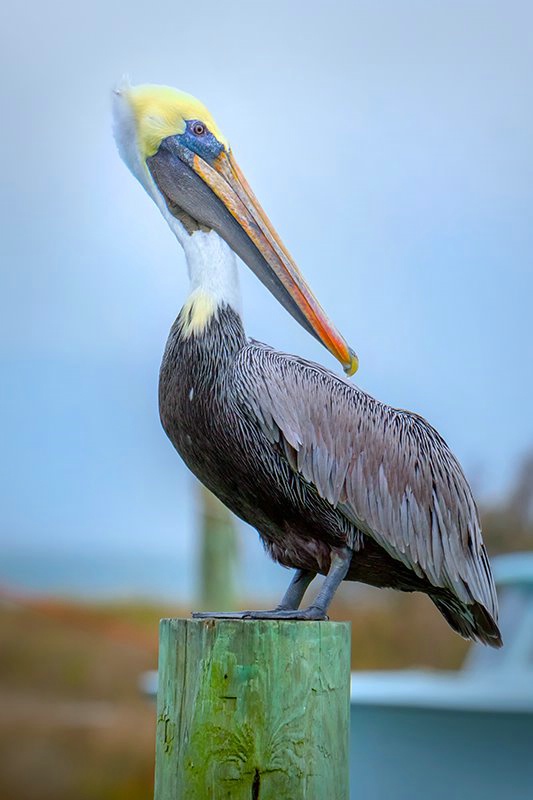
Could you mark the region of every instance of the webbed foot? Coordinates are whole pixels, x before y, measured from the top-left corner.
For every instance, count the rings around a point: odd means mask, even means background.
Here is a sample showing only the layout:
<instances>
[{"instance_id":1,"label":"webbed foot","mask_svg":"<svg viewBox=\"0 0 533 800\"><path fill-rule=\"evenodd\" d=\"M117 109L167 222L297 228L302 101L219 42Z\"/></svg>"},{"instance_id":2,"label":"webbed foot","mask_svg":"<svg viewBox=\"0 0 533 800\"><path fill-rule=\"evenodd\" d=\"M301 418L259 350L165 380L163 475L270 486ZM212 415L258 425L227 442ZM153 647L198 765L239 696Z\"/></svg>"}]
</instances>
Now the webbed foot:
<instances>
[{"instance_id":1,"label":"webbed foot","mask_svg":"<svg viewBox=\"0 0 533 800\"><path fill-rule=\"evenodd\" d=\"M328 617L324 610L316 606L310 606L303 610L296 609L291 610L279 608L270 610L253 610L238 612L193 612L192 617L195 619L229 619L252 620L266 619L279 620L327 620Z\"/></svg>"}]
</instances>

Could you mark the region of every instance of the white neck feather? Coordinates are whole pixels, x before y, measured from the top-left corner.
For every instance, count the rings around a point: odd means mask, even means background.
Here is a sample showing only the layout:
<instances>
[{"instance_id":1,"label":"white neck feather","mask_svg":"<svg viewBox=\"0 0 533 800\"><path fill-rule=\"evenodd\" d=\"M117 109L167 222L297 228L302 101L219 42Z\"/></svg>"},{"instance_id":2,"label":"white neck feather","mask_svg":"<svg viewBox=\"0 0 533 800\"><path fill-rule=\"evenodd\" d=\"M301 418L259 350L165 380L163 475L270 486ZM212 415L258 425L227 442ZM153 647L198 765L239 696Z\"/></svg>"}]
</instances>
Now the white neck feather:
<instances>
[{"instance_id":1,"label":"white neck feather","mask_svg":"<svg viewBox=\"0 0 533 800\"><path fill-rule=\"evenodd\" d=\"M113 93L114 134L120 154L126 164L153 199L178 240L184 249L188 266L191 283L191 301L201 295L214 310L223 303L229 304L239 315L241 307L237 268L235 255L221 237L214 231L197 231L190 235L180 220L173 216L169 210L162 194L156 185L144 160L140 157L137 139L136 123L127 92L119 88Z\"/></svg>"},{"instance_id":2,"label":"white neck feather","mask_svg":"<svg viewBox=\"0 0 533 800\"><path fill-rule=\"evenodd\" d=\"M230 305L239 315L241 311L241 300L236 256L226 243L215 231L197 231L189 236L180 238L186 257L190 280L191 296L199 294L208 295L216 308L223 303Z\"/></svg>"}]
</instances>

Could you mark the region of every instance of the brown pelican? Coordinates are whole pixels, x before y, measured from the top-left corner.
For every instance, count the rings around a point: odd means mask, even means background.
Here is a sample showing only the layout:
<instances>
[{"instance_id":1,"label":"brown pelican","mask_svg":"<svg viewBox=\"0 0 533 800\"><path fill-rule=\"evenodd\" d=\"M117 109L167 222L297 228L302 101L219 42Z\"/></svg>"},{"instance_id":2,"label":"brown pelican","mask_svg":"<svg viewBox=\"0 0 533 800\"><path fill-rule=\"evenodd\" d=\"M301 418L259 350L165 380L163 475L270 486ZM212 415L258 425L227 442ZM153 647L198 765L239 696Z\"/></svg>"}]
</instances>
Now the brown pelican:
<instances>
[{"instance_id":1,"label":"brown pelican","mask_svg":"<svg viewBox=\"0 0 533 800\"><path fill-rule=\"evenodd\" d=\"M114 133L122 159L154 200L185 251L192 289L170 332L160 372L160 416L167 435L193 473L237 515L256 528L273 560L297 570L279 606L275 610L212 615L286 619L324 619L335 591L343 579L428 594L453 629L465 637L500 647L495 589L474 499L460 466L439 434L421 416L385 405L322 366L247 338L241 322L236 253L255 273L282 305L340 361L348 375L356 371L357 359L325 315L240 172L227 141L204 106L192 96L167 87L121 85L114 92ZM314 602L300 611L303 594L317 573L327 576Z\"/></svg>"}]
</instances>

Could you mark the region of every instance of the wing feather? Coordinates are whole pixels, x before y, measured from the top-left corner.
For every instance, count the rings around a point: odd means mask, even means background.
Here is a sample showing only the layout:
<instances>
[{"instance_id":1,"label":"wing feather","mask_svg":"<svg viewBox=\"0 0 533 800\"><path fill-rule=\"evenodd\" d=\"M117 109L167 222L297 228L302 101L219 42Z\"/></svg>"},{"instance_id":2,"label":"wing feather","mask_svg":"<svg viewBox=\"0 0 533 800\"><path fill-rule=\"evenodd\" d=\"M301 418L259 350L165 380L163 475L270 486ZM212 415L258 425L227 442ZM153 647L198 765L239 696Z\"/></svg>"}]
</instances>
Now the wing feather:
<instances>
[{"instance_id":1,"label":"wing feather","mask_svg":"<svg viewBox=\"0 0 533 800\"><path fill-rule=\"evenodd\" d=\"M297 472L352 523L376 541L392 556L437 587L449 588L462 602L479 601L496 619L497 613L496 594L488 560L482 541L478 512L470 489L459 464L440 435L420 416L382 404L342 378L317 365L296 357L283 354L257 342L251 342L239 355L234 374L243 411L252 416L270 441L281 446L292 470Z\"/></svg>"}]
</instances>

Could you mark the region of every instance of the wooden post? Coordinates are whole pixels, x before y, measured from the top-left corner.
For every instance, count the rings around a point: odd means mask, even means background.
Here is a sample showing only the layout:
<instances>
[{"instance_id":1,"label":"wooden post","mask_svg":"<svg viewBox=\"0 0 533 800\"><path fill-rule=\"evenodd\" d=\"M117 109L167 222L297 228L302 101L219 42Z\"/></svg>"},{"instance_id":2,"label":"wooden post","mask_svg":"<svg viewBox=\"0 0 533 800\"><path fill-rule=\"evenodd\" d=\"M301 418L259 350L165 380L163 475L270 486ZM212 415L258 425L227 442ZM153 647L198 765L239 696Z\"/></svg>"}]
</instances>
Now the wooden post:
<instances>
[{"instance_id":1,"label":"wooden post","mask_svg":"<svg viewBox=\"0 0 533 800\"><path fill-rule=\"evenodd\" d=\"M235 594L235 581L238 547L235 519L229 510L209 490L199 483L199 492L201 503L201 515L200 591L197 606L198 610L214 610L220 608L230 611L238 607Z\"/></svg>"},{"instance_id":2,"label":"wooden post","mask_svg":"<svg viewBox=\"0 0 533 800\"><path fill-rule=\"evenodd\" d=\"M157 726L155 800L348 800L348 785L350 654L350 627L348 623L320 622L167 619L161 621Z\"/></svg>"}]
</instances>

